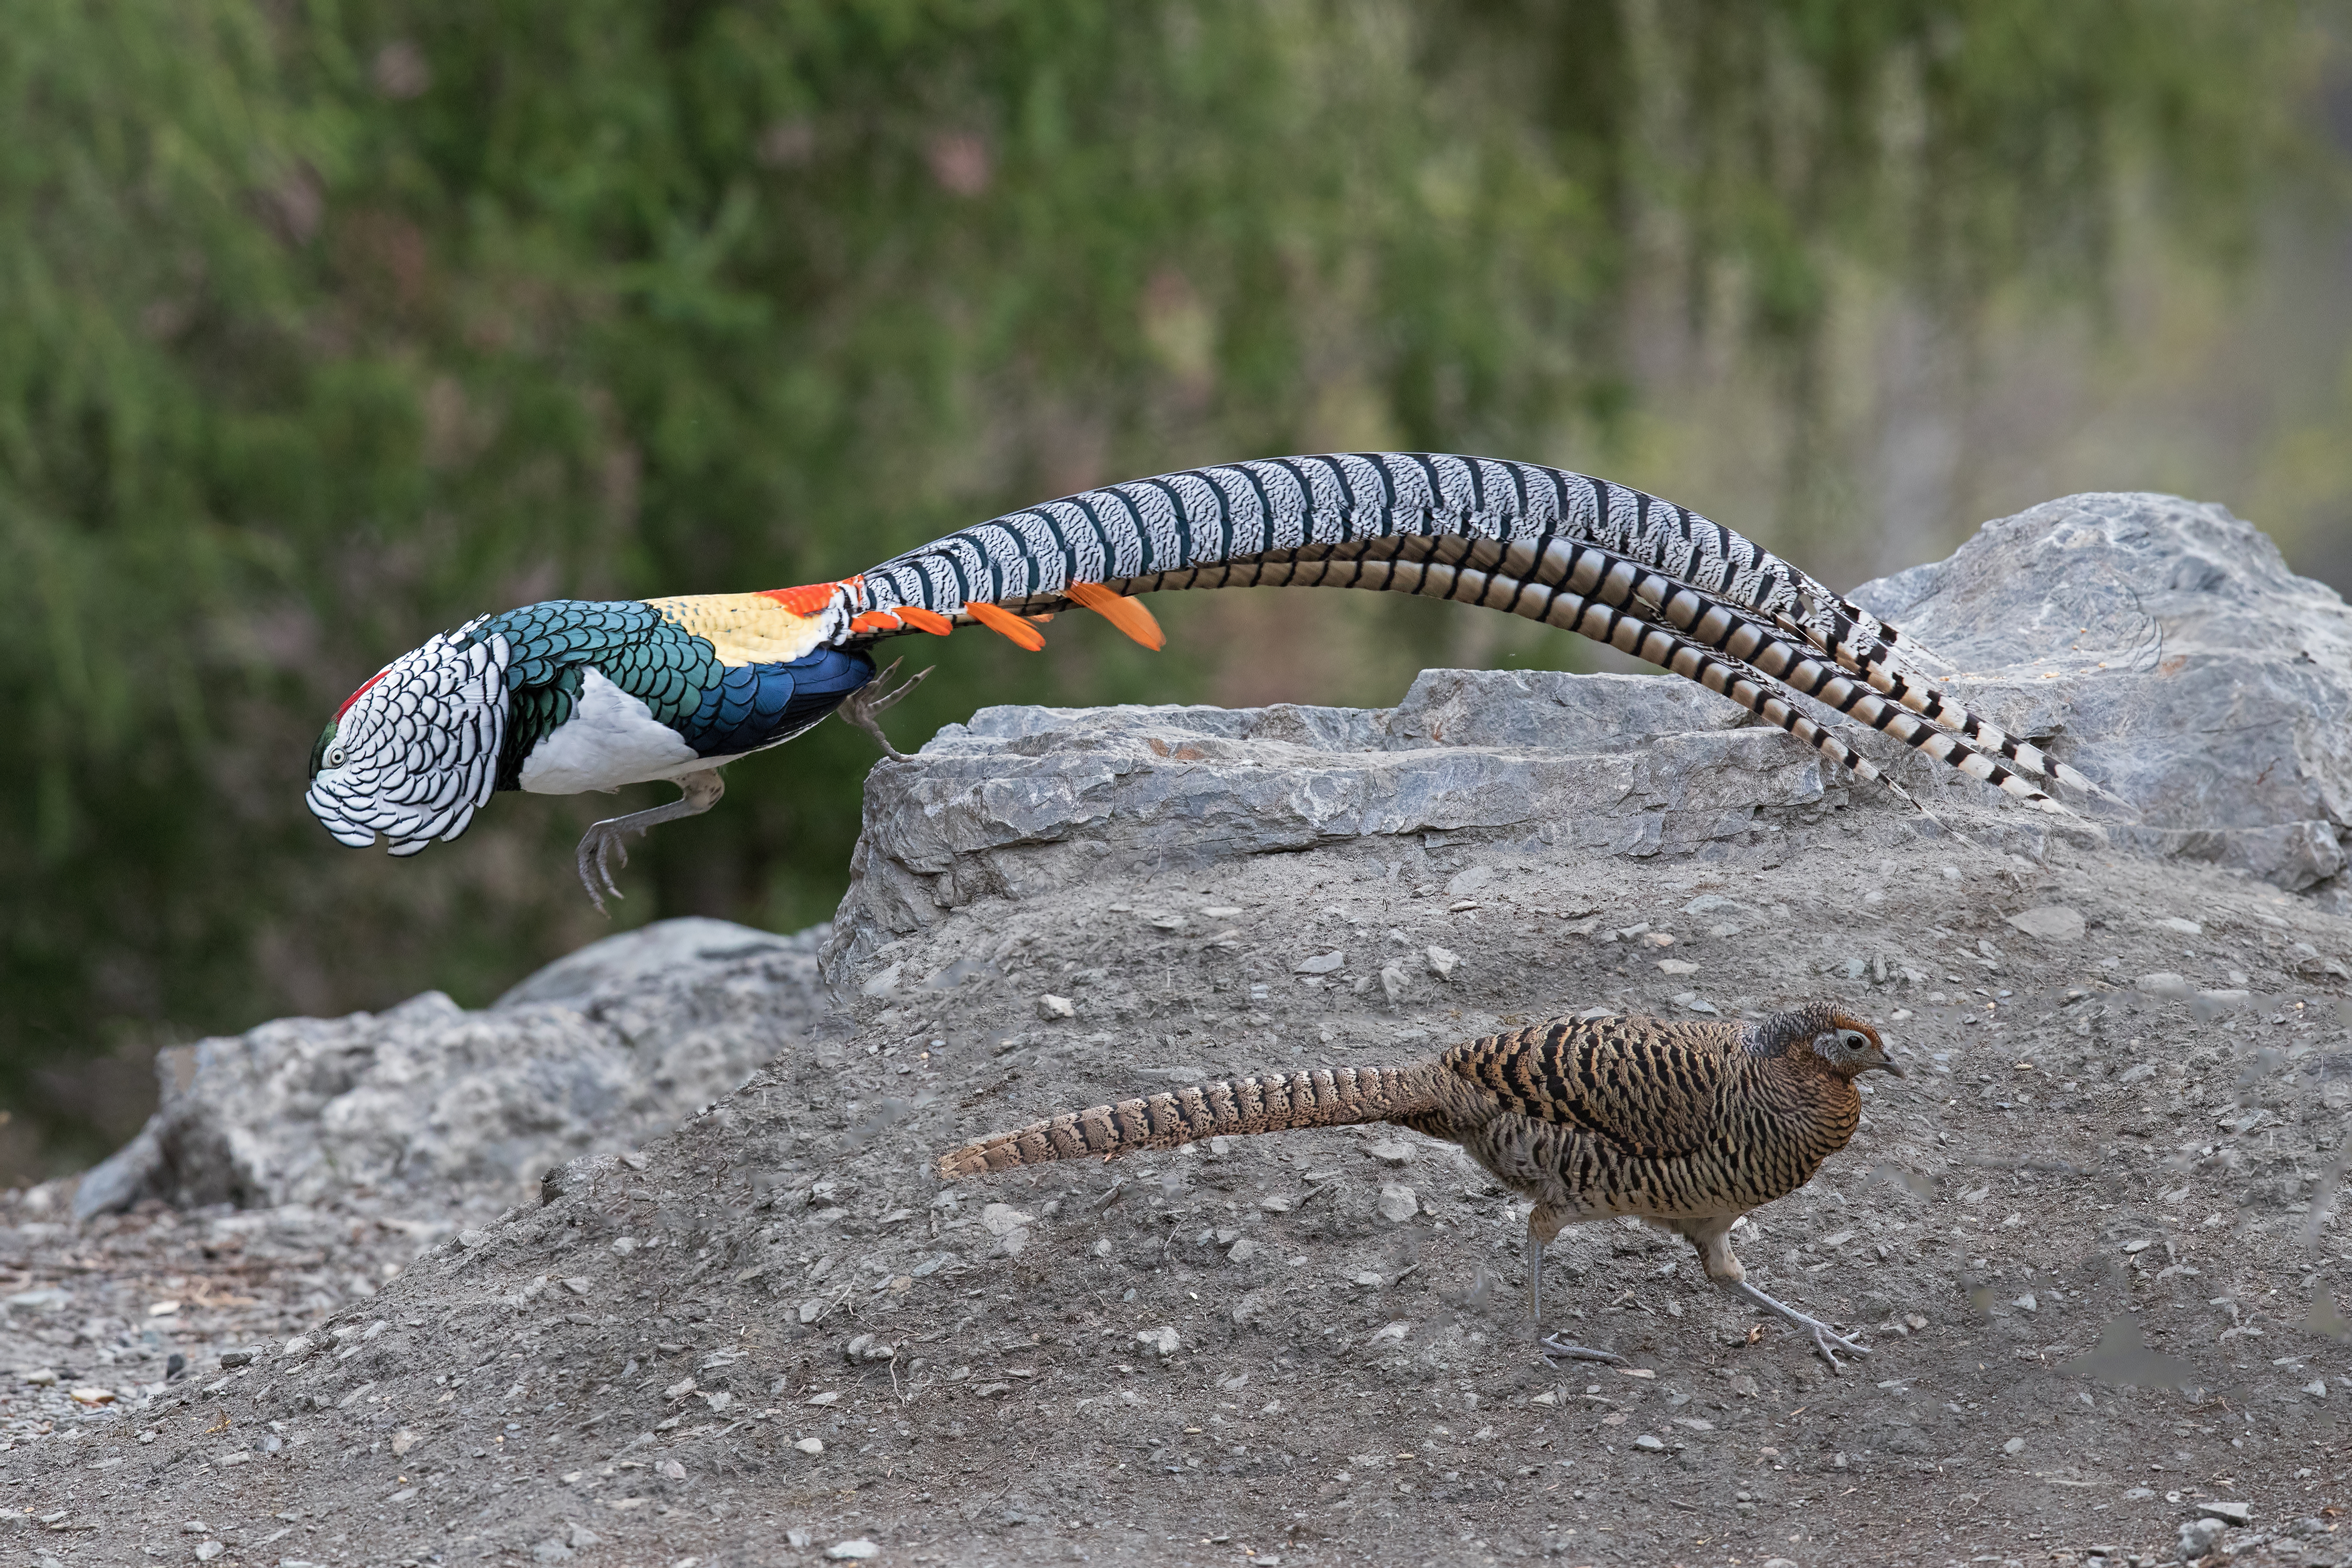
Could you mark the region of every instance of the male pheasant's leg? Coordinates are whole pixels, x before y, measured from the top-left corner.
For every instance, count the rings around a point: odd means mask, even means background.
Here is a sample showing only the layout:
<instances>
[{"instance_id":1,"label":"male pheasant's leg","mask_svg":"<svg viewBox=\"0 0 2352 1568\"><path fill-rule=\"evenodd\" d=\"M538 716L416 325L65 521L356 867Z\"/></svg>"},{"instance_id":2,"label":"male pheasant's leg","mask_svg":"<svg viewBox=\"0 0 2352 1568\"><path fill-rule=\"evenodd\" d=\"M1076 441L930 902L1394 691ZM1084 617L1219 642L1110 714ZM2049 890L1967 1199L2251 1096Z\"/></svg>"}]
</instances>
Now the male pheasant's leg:
<instances>
[{"instance_id":1,"label":"male pheasant's leg","mask_svg":"<svg viewBox=\"0 0 2352 1568\"><path fill-rule=\"evenodd\" d=\"M1545 1356L1599 1361L1622 1364L1624 1358L1613 1352L1578 1345L1558 1335L1541 1336L1540 1268L1545 1246L1562 1226L1558 1220L1546 1215L1540 1205L1530 1215L1525 1253L1529 1279L1531 1315L1538 1339L1538 1349Z\"/></svg>"},{"instance_id":2,"label":"male pheasant's leg","mask_svg":"<svg viewBox=\"0 0 2352 1568\"><path fill-rule=\"evenodd\" d=\"M906 760L907 755L896 748L879 724L877 716L915 689L932 670L929 667L893 689L887 684L903 659L895 659L864 686L843 700L835 711L846 722L869 733L890 759Z\"/></svg>"},{"instance_id":3,"label":"male pheasant's leg","mask_svg":"<svg viewBox=\"0 0 2352 1568\"><path fill-rule=\"evenodd\" d=\"M625 867L628 858L623 836L630 832L644 833L654 826L706 813L720 799L725 785L717 769L687 773L675 781L682 790L681 798L668 805L596 822L584 833L577 849L577 868L583 884L600 913L606 913L604 896L623 897L613 879L610 858L617 857L619 865Z\"/></svg>"},{"instance_id":4,"label":"male pheasant's leg","mask_svg":"<svg viewBox=\"0 0 2352 1568\"><path fill-rule=\"evenodd\" d=\"M1732 1295L1770 1312L1810 1334L1814 1348L1836 1372L1843 1369L1834 1353L1837 1349L1860 1357L1871 1354L1868 1348L1838 1333L1829 1326L1781 1302L1745 1281L1743 1267L1728 1247L1728 1232L1739 1215L1725 1215L1675 1226L1698 1252L1710 1281Z\"/></svg>"}]
</instances>

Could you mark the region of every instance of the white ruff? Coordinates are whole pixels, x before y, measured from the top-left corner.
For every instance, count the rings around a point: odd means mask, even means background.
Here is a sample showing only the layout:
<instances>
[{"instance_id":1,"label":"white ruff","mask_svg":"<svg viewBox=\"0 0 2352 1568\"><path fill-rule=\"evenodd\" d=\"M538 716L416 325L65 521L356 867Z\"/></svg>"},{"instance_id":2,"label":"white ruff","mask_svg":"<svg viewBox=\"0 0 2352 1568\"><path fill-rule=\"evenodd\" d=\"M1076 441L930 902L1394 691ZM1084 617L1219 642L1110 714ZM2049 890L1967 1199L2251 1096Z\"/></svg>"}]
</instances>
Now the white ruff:
<instances>
[{"instance_id":1,"label":"white ruff","mask_svg":"<svg viewBox=\"0 0 2352 1568\"><path fill-rule=\"evenodd\" d=\"M593 668L587 668L571 718L541 740L523 762L519 780L526 792L562 795L671 778L717 764L721 759L700 758L676 732L654 718L646 702L625 692Z\"/></svg>"}]
</instances>

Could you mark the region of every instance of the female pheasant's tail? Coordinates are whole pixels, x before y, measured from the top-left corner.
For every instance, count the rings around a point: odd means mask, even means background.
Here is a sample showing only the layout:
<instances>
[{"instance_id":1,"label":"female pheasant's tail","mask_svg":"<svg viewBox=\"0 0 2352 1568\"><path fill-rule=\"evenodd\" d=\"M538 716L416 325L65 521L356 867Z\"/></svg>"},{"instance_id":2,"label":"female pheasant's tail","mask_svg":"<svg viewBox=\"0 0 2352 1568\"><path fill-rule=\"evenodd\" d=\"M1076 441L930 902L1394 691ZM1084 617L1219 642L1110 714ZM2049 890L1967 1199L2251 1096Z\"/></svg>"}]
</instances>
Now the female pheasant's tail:
<instances>
[{"instance_id":1,"label":"female pheasant's tail","mask_svg":"<svg viewBox=\"0 0 2352 1568\"><path fill-rule=\"evenodd\" d=\"M1436 1110L1434 1080L1429 1063L1403 1067L1322 1069L1290 1075L1268 1075L1186 1088L1067 1113L966 1144L940 1157L938 1171L947 1180L1059 1160L1089 1157L1113 1158L1217 1136L1255 1134L1293 1129L1399 1121Z\"/></svg>"}]
</instances>

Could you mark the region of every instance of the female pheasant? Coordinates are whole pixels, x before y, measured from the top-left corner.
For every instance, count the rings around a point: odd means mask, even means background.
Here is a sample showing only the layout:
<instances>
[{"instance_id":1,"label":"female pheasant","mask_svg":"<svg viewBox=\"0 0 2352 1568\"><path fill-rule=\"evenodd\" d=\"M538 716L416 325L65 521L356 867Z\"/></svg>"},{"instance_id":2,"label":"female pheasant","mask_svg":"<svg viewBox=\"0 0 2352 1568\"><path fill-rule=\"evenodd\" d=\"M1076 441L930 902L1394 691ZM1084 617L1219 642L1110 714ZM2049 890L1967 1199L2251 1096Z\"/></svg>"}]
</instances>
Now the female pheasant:
<instances>
[{"instance_id":1,"label":"female pheasant","mask_svg":"<svg viewBox=\"0 0 2352 1568\"><path fill-rule=\"evenodd\" d=\"M396 856L459 836L497 789L566 794L667 779L682 786L678 802L593 824L579 846L578 872L600 910L626 833L707 810L721 796L720 766L798 735L836 710L890 747L874 717L914 684L891 689L866 650L885 637L980 624L1033 649L1044 646L1035 620L1075 605L1099 612L1148 647L1161 646L1160 629L1132 595L1168 589L1289 584L1381 589L1466 601L1576 631L1706 686L1794 734L1866 781L1883 775L1798 706L1809 697L2042 809L2062 810L2042 785L2099 793L2088 779L1952 701L1897 651L1898 633L1743 536L1675 504L1598 479L1520 461L1424 454L1346 454L1261 460L1160 476L1070 496L970 527L842 581L764 592L610 602L555 600L471 620L389 664L343 702L314 747L307 804L336 839L364 847L383 835Z\"/></svg>"},{"instance_id":2,"label":"female pheasant","mask_svg":"<svg viewBox=\"0 0 2352 1568\"><path fill-rule=\"evenodd\" d=\"M1903 1076L1874 1027L1831 1003L1813 1003L1748 1023L1605 1016L1561 1020L1467 1041L1436 1056L1400 1066L1273 1075L1194 1087L1071 1112L963 1145L939 1160L940 1175L950 1181L1067 1158L1113 1158L1210 1137L1386 1121L1455 1143L1507 1187L1531 1199L1525 1245L1531 1310L1539 1334L1543 1248L1569 1224L1629 1215L1688 1239L1712 1284L1800 1329L1834 1371L1839 1352L1867 1356L1868 1349L1749 1284L1727 1238L1742 1215L1801 1188L1856 1131L1861 1100L1853 1079L1871 1069ZM1550 1336L1539 1343L1545 1354L1610 1361L1622 1358Z\"/></svg>"}]
</instances>

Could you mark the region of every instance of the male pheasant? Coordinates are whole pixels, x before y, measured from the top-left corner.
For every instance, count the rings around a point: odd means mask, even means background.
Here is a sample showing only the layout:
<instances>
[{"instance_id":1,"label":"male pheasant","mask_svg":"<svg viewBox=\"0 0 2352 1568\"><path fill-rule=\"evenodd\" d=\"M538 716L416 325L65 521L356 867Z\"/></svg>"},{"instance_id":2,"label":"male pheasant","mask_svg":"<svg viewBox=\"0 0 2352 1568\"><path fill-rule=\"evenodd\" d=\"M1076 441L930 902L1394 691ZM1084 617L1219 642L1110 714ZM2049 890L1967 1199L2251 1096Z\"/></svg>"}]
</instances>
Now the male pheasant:
<instances>
[{"instance_id":1,"label":"male pheasant","mask_svg":"<svg viewBox=\"0 0 2352 1568\"><path fill-rule=\"evenodd\" d=\"M497 789L565 794L666 779L681 784L680 801L594 824L580 843L579 873L600 909L625 833L707 810L721 796L720 766L796 736L836 710L889 746L874 716L906 691L877 677L868 648L885 637L981 624L1032 649L1044 644L1034 621L1075 605L1100 612L1146 646L1160 647L1160 629L1132 595L1166 589L1286 584L1373 588L1464 600L1576 631L1705 685L1793 733L1866 781L1883 775L1799 706L1807 697L2042 809L2060 810L2042 785L2099 793L2090 780L1954 702L1898 652L1898 633L1744 537L1680 506L1600 479L1538 465L1470 457L1360 453L1262 460L1165 475L1077 494L968 528L839 582L771 591L612 602L554 600L471 620L389 664L342 703L314 747L307 804L335 838L361 847L383 836L396 856L457 837Z\"/></svg>"},{"instance_id":2,"label":"male pheasant","mask_svg":"<svg viewBox=\"0 0 2352 1568\"><path fill-rule=\"evenodd\" d=\"M950 1181L1059 1159L1116 1157L1212 1137L1348 1124L1390 1122L1455 1143L1506 1186L1533 1200L1525 1245L1531 1309L1540 1332L1542 1249L1568 1224L1628 1214L1690 1240L1710 1282L1801 1330L1834 1370L1839 1351L1866 1356L1868 1349L1749 1284L1727 1238L1739 1216L1800 1188L1853 1136L1860 1116L1856 1076L1875 1069L1904 1077L1874 1027L1829 1003L1816 1003L1748 1023L1610 1016L1551 1022L1469 1041L1408 1065L1256 1077L1170 1091L1058 1116L964 1145L939 1160L940 1174ZM1545 1354L1612 1361L1622 1358L1552 1337L1539 1341Z\"/></svg>"}]
</instances>

